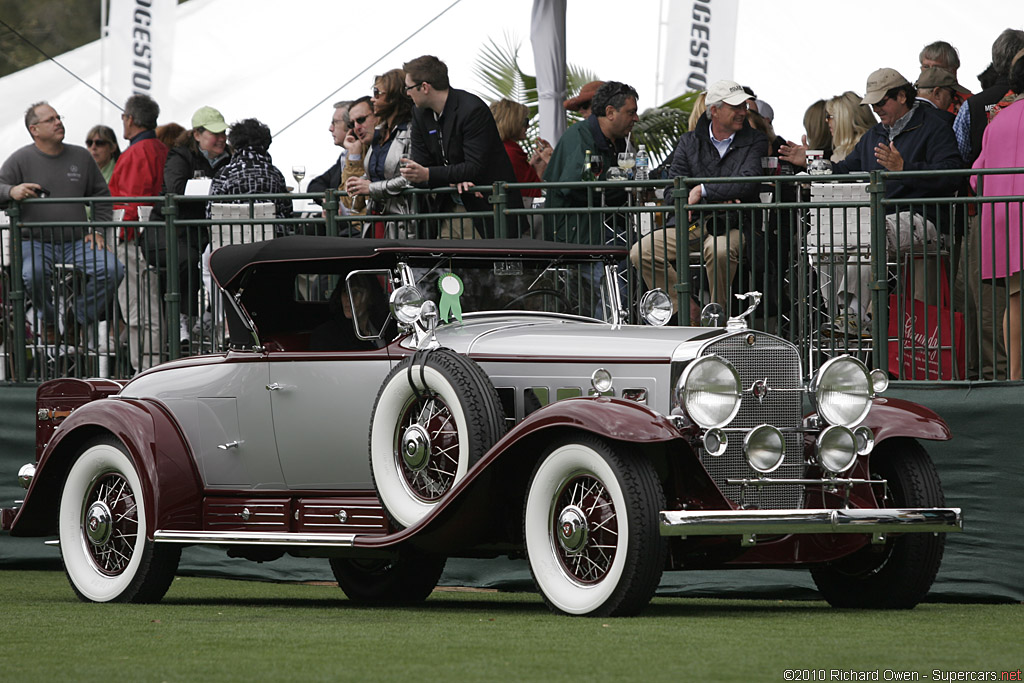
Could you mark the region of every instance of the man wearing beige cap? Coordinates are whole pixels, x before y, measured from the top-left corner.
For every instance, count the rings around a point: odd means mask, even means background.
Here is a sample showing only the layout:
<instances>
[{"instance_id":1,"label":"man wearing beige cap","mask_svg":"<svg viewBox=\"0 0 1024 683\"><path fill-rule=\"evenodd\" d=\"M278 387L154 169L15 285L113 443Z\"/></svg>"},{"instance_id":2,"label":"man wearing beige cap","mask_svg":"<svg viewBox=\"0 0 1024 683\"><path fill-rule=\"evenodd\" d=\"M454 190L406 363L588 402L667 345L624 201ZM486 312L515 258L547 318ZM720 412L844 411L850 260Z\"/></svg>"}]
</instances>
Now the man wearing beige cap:
<instances>
[{"instance_id":1,"label":"man wearing beige cap","mask_svg":"<svg viewBox=\"0 0 1024 683\"><path fill-rule=\"evenodd\" d=\"M947 70L940 67L924 67L915 85L917 89L917 96L916 100L926 106L930 105L935 107L945 121L952 127L954 115L948 111L957 93L961 88L954 75Z\"/></svg>"},{"instance_id":2,"label":"man wearing beige cap","mask_svg":"<svg viewBox=\"0 0 1024 683\"><path fill-rule=\"evenodd\" d=\"M737 82L722 80L710 85L706 95L706 111L694 128L681 136L673 155L670 176L687 178L714 177L730 178L762 175L760 157L767 156L769 144L767 137L747 124L747 102L752 98ZM695 212L691 212L692 225L688 249L700 248L711 288L710 299L729 310L732 300L729 290L738 268L741 247L749 235L751 212L739 210ZM654 231L639 241L630 254L631 263L640 268L648 287L663 287L675 303L679 278L675 270L677 242L675 225L668 225L667 229ZM756 183L731 182L698 184L691 187L686 201L687 205L757 202L759 189ZM672 188L666 188L665 205L672 205ZM691 308L691 322L696 311Z\"/></svg>"},{"instance_id":3,"label":"man wearing beige cap","mask_svg":"<svg viewBox=\"0 0 1024 683\"><path fill-rule=\"evenodd\" d=\"M907 171L944 170L960 168L964 166L951 128L934 107L916 101L917 90L896 70L882 67L868 76L863 104L870 105L881 121L866 132L848 156L833 167L836 174L873 170ZM886 207L887 257L899 261L907 251L920 253L937 239L939 233L950 230L948 211L944 212L934 205L914 205L913 201L920 198L953 196L960 179L951 176L929 177L900 176L885 178L885 198L893 200L901 200L902 204L890 204ZM834 331L855 336L869 336L871 268L857 256L850 260L859 264L847 268L845 277L838 284L837 290L840 302L847 309L835 319ZM923 298L922 282L915 282L915 298ZM915 277L923 276L924 268L916 268Z\"/></svg>"}]
</instances>

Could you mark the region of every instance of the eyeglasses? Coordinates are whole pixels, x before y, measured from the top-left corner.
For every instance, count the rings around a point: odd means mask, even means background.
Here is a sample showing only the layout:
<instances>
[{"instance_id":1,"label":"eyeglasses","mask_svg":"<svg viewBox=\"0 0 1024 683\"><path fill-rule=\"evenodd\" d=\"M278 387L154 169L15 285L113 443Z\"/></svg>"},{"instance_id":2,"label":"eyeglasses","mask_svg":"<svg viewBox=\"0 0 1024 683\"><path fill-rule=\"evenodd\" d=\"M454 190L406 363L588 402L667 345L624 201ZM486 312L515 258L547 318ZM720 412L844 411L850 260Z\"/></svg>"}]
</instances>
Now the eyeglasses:
<instances>
[{"instance_id":1,"label":"eyeglasses","mask_svg":"<svg viewBox=\"0 0 1024 683\"><path fill-rule=\"evenodd\" d=\"M110 143L106 140L102 139L89 139L85 142L88 147L99 146L106 146Z\"/></svg>"},{"instance_id":2,"label":"eyeglasses","mask_svg":"<svg viewBox=\"0 0 1024 683\"><path fill-rule=\"evenodd\" d=\"M423 82L419 82L415 84L405 86L405 92L409 93L408 92L413 89L418 89L425 81Z\"/></svg>"},{"instance_id":3,"label":"eyeglasses","mask_svg":"<svg viewBox=\"0 0 1024 683\"><path fill-rule=\"evenodd\" d=\"M356 118L349 122L348 127L349 131L350 130L354 129L355 125L363 125L370 115L369 114L361 117Z\"/></svg>"},{"instance_id":4,"label":"eyeglasses","mask_svg":"<svg viewBox=\"0 0 1024 683\"><path fill-rule=\"evenodd\" d=\"M32 125L52 124L63 120L63 117L59 115L55 115L46 119L41 120Z\"/></svg>"},{"instance_id":5,"label":"eyeglasses","mask_svg":"<svg viewBox=\"0 0 1024 683\"><path fill-rule=\"evenodd\" d=\"M887 102L892 98L886 95L878 102L871 105L872 108L877 110L882 109Z\"/></svg>"},{"instance_id":6,"label":"eyeglasses","mask_svg":"<svg viewBox=\"0 0 1024 683\"><path fill-rule=\"evenodd\" d=\"M830 121L833 120L834 116L831 114L826 113L825 118L826 121Z\"/></svg>"},{"instance_id":7,"label":"eyeglasses","mask_svg":"<svg viewBox=\"0 0 1024 683\"><path fill-rule=\"evenodd\" d=\"M374 98L378 98L382 96L383 92L376 87L372 87L372 95Z\"/></svg>"}]
</instances>

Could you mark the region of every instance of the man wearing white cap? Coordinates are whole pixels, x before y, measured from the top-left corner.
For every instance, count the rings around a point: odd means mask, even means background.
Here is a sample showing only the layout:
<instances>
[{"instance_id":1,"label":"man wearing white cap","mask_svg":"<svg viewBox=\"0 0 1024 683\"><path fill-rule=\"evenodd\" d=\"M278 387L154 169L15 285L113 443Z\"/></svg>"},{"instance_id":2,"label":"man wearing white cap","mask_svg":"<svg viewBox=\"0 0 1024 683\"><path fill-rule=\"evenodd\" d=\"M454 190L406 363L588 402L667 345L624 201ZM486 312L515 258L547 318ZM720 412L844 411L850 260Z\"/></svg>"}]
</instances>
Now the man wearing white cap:
<instances>
[{"instance_id":1,"label":"man wearing white cap","mask_svg":"<svg viewBox=\"0 0 1024 683\"><path fill-rule=\"evenodd\" d=\"M682 135L675 149L670 173L671 177L697 178L702 177L748 177L762 175L760 158L768 154L769 141L765 135L747 124L747 101L752 98L737 82L722 80L711 85L706 94L706 111L693 130ZM691 212L690 248L695 248L703 236L702 253L711 286L711 300L730 309L729 287L737 271L744 230L748 225L751 212L737 211ZM665 229L653 231L634 246L630 257L633 264L640 268L648 287L663 287L674 301L679 280L673 266L676 260L676 228L671 222ZM759 197L756 183L696 184L689 190L688 205L754 202ZM672 187L665 192L665 204L672 204Z\"/></svg>"},{"instance_id":2,"label":"man wearing white cap","mask_svg":"<svg viewBox=\"0 0 1024 683\"><path fill-rule=\"evenodd\" d=\"M870 105L881 121L866 132L848 156L834 166L834 174L873 170L914 171L955 169L964 167L951 127L935 108L916 101L917 90L896 70L882 67L868 76L863 104ZM911 250L921 253L925 246L936 241L939 231L948 230L948 211L934 205L924 206L923 213L914 213L913 199L954 196L959 180L955 177L924 177L902 176L885 178L885 198L905 201L902 205L888 205L886 220L888 257L894 259ZM835 331L856 336L869 336L868 315L871 280L871 265L847 266L845 279L838 284L837 291L846 309L835 321ZM922 282L915 283L915 298L923 299ZM915 269L916 279L924 276L924 267ZM859 263L863 260L854 257L850 260Z\"/></svg>"}]
</instances>

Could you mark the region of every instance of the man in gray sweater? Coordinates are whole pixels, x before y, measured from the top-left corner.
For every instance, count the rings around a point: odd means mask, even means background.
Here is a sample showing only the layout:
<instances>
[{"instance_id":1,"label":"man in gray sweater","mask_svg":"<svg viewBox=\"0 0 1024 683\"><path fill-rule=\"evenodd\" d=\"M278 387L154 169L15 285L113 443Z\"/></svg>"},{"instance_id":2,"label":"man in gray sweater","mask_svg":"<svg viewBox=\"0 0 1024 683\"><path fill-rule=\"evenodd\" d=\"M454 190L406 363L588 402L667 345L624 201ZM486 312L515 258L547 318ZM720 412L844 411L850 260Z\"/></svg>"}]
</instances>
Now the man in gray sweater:
<instances>
[{"instance_id":1,"label":"man in gray sweater","mask_svg":"<svg viewBox=\"0 0 1024 683\"><path fill-rule=\"evenodd\" d=\"M123 275L121 265L112 252L105 248L102 231L89 229L84 203L25 204L20 207L23 245L23 280L32 305L35 330L50 342L54 339L57 317L51 298L50 278L54 263L72 263L86 275L85 284L74 302L74 317L82 325L111 316L117 287ZM13 153L0 168L0 203L39 197L109 197L109 189L94 160L85 148L64 144L65 129L60 116L49 104L43 102L32 105L26 112L25 124L34 142ZM110 221L112 213L110 202L96 202L91 210L96 221ZM59 222L77 223L74 227L55 228L36 224Z\"/></svg>"}]
</instances>

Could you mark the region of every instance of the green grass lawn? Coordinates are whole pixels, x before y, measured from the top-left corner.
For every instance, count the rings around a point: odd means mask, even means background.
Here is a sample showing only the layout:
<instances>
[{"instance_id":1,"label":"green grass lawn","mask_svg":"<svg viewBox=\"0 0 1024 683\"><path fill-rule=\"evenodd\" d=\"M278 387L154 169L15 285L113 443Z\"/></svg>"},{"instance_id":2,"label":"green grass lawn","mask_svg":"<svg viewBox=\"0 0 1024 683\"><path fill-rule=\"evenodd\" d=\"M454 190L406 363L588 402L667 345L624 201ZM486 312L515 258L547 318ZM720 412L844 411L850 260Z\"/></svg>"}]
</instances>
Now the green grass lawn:
<instances>
[{"instance_id":1,"label":"green grass lawn","mask_svg":"<svg viewBox=\"0 0 1024 683\"><path fill-rule=\"evenodd\" d=\"M0 681L101 680L507 680L600 681L622 680L783 680L786 669L825 669L826 680L832 680L830 669L866 671L910 671L931 677L934 671L1015 671L1024 665L1024 605L923 604L909 612L835 610L820 602L656 598L641 617L626 619L569 618L551 615L536 594L436 591L421 608L375 609L352 607L337 587L178 577L160 605L98 605L78 602L61 571L0 571Z\"/></svg>"}]
</instances>

